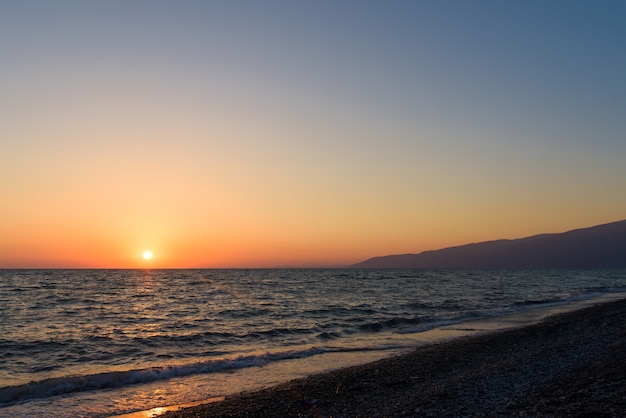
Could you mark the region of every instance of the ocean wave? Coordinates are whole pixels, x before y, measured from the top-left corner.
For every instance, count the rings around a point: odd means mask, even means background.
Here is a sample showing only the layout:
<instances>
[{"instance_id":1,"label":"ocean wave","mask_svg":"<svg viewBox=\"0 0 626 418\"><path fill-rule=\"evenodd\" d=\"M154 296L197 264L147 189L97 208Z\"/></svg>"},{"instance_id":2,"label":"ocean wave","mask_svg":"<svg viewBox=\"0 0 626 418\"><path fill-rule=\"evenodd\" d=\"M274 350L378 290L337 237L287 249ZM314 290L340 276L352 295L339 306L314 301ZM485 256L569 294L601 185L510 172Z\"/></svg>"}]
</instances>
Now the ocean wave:
<instances>
[{"instance_id":1,"label":"ocean wave","mask_svg":"<svg viewBox=\"0 0 626 418\"><path fill-rule=\"evenodd\" d=\"M568 303L568 299L562 298L564 299L558 298L551 298L547 299L542 299L534 300L530 299L522 301L515 302L514 305L517 306L533 306L544 305L548 306L557 304L561 304Z\"/></svg>"},{"instance_id":2,"label":"ocean wave","mask_svg":"<svg viewBox=\"0 0 626 418\"><path fill-rule=\"evenodd\" d=\"M52 396L72 393L98 396L97 391L108 388L127 390L126 386L163 380L173 377L241 369L290 358L347 351L346 347L356 347L355 351L387 349L386 343L411 340L411 336L402 337L386 335L419 333L472 320L532 310L622 291L626 288L626 275L623 269L613 272L457 271L367 270L315 271L311 270L163 271L111 271L90 272L74 271L25 271L0 283L4 299L0 321L6 332L0 337L0 408L12 403L57 403ZM77 370L89 370L93 373L110 364L107 373L84 376L67 376ZM271 353L253 355L261 347ZM323 346L310 352L301 347ZM164 366L142 369L146 364Z\"/></svg>"},{"instance_id":3,"label":"ocean wave","mask_svg":"<svg viewBox=\"0 0 626 418\"><path fill-rule=\"evenodd\" d=\"M337 339L342 337L342 334L338 332L322 332L315 337L322 340L330 340Z\"/></svg>"},{"instance_id":4,"label":"ocean wave","mask_svg":"<svg viewBox=\"0 0 626 418\"><path fill-rule=\"evenodd\" d=\"M602 291L593 291L577 294L562 294L552 298L538 299L529 299L515 303L514 305L524 308L529 308L534 309L544 307L558 306L574 302L596 298L608 293L617 293L607 289L602 289Z\"/></svg>"},{"instance_id":5,"label":"ocean wave","mask_svg":"<svg viewBox=\"0 0 626 418\"><path fill-rule=\"evenodd\" d=\"M565 294L555 298L535 299L528 299L521 301L514 302L511 306L500 307L495 309L483 310L466 311L453 316L445 316L435 319L425 319L422 323L412 326L403 327L395 331L400 334L406 334L426 332L438 328L453 325L480 318L493 318L506 315L545 308L549 308L561 306L576 302L592 299L600 296L606 292L593 292L575 295Z\"/></svg>"},{"instance_id":6,"label":"ocean wave","mask_svg":"<svg viewBox=\"0 0 626 418\"><path fill-rule=\"evenodd\" d=\"M269 309L225 309L217 313L218 316L224 316L230 318L251 318L259 316L263 316L271 314L273 312Z\"/></svg>"},{"instance_id":7,"label":"ocean wave","mask_svg":"<svg viewBox=\"0 0 626 418\"><path fill-rule=\"evenodd\" d=\"M308 357L324 353L326 349L314 347L302 350L293 350L255 355L247 355L229 359L221 359L178 365L166 365L166 366L115 372L107 372L95 374L52 378L15 386L0 387L0 406L5 406L26 400L50 397L69 393L105 389L118 388L135 384L152 382L171 378L198 374L213 373L259 366L278 361Z\"/></svg>"},{"instance_id":8,"label":"ocean wave","mask_svg":"<svg viewBox=\"0 0 626 418\"><path fill-rule=\"evenodd\" d=\"M307 317L318 317L322 318L333 317L340 317L353 316L358 314L363 315L368 315L376 313L375 310L364 306L346 307L336 306L331 307L306 310L301 314Z\"/></svg>"},{"instance_id":9,"label":"ocean wave","mask_svg":"<svg viewBox=\"0 0 626 418\"><path fill-rule=\"evenodd\" d=\"M177 377L181 377L199 374L208 374L262 366L272 363L281 361L305 358L328 353L348 353L404 349L408 346L401 345L385 346L346 347L340 346L314 347L298 350L290 350L238 356L234 358L230 358L210 360L188 364L170 365L131 370L52 378L20 385L0 387L0 408L31 400L46 398L72 393L106 389L117 389L136 384L150 383Z\"/></svg>"},{"instance_id":10,"label":"ocean wave","mask_svg":"<svg viewBox=\"0 0 626 418\"><path fill-rule=\"evenodd\" d=\"M393 318L385 319L380 321L363 324L358 327L360 331L369 332L376 332L381 331L387 329L396 328L400 326L407 325L415 324L423 322L424 318L420 318L410 317L407 318L403 317L397 318Z\"/></svg>"},{"instance_id":11,"label":"ocean wave","mask_svg":"<svg viewBox=\"0 0 626 418\"><path fill-rule=\"evenodd\" d=\"M419 333L429 331L441 327L457 324L461 322L460 320L455 320L449 319L451 320L443 320L430 322L403 328L397 331L397 333L402 334L408 334Z\"/></svg>"}]
</instances>

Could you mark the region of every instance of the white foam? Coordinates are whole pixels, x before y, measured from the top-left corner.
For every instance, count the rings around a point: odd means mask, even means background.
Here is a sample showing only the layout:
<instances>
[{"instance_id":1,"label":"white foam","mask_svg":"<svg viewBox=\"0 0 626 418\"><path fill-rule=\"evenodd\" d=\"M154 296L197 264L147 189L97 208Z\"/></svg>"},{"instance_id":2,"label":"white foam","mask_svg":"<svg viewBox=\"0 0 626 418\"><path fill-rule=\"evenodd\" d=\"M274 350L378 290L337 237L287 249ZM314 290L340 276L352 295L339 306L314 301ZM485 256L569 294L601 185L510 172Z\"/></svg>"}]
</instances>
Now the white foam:
<instances>
[{"instance_id":1,"label":"white foam","mask_svg":"<svg viewBox=\"0 0 626 418\"><path fill-rule=\"evenodd\" d=\"M278 361L312 356L325 352L320 348L308 348L301 350L293 350L271 353L244 355L229 359L218 359L179 365L170 365L118 372L110 372L90 375L53 378L21 385L0 388L0 405L13 403L29 399L44 398L68 393L111 388L118 388L134 384L151 382L189 375L212 373L259 366Z\"/></svg>"}]
</instances>

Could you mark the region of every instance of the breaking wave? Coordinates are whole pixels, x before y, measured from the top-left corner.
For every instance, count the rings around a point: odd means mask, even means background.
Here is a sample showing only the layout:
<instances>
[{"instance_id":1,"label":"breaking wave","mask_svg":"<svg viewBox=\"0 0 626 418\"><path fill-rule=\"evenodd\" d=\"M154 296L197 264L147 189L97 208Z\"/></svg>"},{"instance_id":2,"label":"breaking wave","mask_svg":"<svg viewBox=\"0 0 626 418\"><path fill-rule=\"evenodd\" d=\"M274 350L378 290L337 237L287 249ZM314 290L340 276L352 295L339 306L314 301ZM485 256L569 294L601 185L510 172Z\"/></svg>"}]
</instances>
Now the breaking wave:
<instances>
[{"instance_id":1,"label":"breaking wave","mask_svg":"<svg viewBox=\"0 0 626 418\"><path fill-rule=\"evenodd\" d=\"M152 382L177 377L199 374L212 373L265 365L272 362L314 356L328 351L320 348L310 348L303 350L294 350L256 355L245 355L230 359L211 360L181 365L170 365L125 371L108 372L96 374L51 378L36 382L21 385L4 387L0 388L0 405L12 404L28 399L43 398L76 392L123 387L134 384Z\"/></svg>"}]
</instances>

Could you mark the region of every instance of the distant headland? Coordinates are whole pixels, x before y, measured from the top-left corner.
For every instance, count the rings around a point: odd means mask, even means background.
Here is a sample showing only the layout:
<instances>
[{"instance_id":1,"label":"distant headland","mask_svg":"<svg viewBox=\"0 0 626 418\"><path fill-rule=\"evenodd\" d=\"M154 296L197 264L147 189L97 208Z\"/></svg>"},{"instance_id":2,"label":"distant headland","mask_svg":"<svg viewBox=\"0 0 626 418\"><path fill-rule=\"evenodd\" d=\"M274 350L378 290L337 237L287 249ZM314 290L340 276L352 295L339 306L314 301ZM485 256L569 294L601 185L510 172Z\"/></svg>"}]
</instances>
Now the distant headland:
<instances>
[{"instance_id":1,"label":"distant headland","mask_svg":"<svg viewBox=\"0 0 626 418\"><path fill-rule=\"evenodd\" d=\"M584 268L626 268L626 220L560 233L544 234L518 239L506 239L476 243L413 254L391 255L371 258L352 266L358 268L436 268L505 269Z\"/></svg>"}]
</instances>

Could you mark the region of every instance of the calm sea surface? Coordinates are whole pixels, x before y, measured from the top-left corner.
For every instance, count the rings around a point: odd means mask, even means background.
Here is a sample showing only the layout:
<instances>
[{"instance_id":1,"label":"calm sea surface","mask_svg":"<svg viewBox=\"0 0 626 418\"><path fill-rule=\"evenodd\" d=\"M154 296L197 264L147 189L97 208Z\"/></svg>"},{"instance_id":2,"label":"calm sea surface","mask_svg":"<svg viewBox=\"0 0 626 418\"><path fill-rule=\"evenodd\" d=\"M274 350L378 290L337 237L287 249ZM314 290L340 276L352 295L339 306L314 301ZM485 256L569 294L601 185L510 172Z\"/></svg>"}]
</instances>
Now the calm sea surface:
<instances>
[{"instance_id":1,"label":"calm sea surface","mask_svg":"<svg viewBox=\"0 0 626 418\"><path fill-rule=\"evenodd\" d=\"M189 402L275 383L312 372L387 356L423 344L419 337L431 330L484 318L554 306L626 291L626 270L570 271L356 270L347 269L309 270L0 270L0 416L105 416Z\"/></svg>"}]
</instances>

